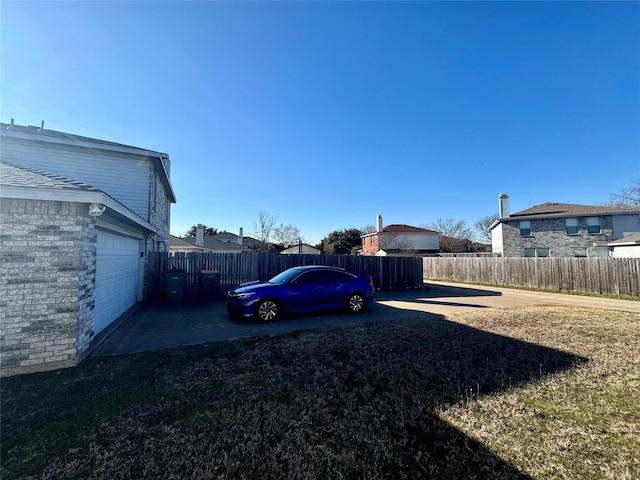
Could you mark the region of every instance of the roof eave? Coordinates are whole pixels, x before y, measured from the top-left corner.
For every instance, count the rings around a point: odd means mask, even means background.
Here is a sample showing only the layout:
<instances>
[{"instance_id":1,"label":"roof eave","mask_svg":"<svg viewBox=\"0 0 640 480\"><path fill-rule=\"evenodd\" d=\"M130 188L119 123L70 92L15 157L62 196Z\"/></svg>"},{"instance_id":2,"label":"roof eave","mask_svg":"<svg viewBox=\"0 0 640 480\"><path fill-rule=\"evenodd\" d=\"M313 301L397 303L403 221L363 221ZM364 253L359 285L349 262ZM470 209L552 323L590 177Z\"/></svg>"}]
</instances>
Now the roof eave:
<instances>
[{"instance_id":1,"label":"roof eave","mask_svg":"<svg viewBox=\"0 0 640 480\"><path fill-rule=\"evenodd\" d=\"M41 187L7 186L2 185L2 197L16 199L69 202L74 203L83 203L87 204L96 203L106 206L108 214L117 218L129 224L135 225L150 233L159 233L159 229L105 193L100 191L95 191L77 190L71 189L67 190L44 188Z\"/></svg>"}]
</instances>

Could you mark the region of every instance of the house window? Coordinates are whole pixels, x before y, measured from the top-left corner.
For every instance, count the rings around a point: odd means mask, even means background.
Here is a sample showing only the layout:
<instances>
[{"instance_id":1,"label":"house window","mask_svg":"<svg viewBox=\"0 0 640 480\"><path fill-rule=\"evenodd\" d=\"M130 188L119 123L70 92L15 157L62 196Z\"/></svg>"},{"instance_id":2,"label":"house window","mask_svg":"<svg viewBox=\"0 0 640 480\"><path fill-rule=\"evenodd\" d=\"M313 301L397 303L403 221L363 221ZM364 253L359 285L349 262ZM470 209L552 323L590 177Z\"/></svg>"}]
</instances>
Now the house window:
<instances>
[{"instance_id":1,"label":"house window","mask_svg":"<svg viewBox=\"0 0 640 480\"><path fill-rule=\"evenodd\" d=\"M531 234L531 229L530 222L528 221L520 221L520 235L523 236L530 236Z\"/></svg>"},{"instance_id":2,"label":"house window","mask_svg":"<svg viewBox=\"0 0 640 480\"><path fill-rule=\"evenodd\" d=\"M374 245L374 237L372 236L370 236L370 245Z\"/></svg>"},{"instance_id":3,"label":"house window","mask_svg":"<svg viewBox=\"0 0 640 480\"><path fill-rule=\"evenodd\" d=\"M525 248L524 252L524 256L529 258L538 257L549 257L550 252L549 248L535 248L531 247L529 248Z\"/></svg>"},{"instance_id":4,"label":"house window","mask_svg":"<svg viewBox=\"0 0 640 480\"><path fill-rule=\"evenodd\" d=\"M598 257L608 257L610 256L609 251L609 247L607 246L598 246L596 247L595 248L595 256Z\"/></svg>"},{"instance_id":5,"label":"house window","mask_svg":"<svg viewBox=\"0 0 640 480\"><path fill-rule=\"evenodd\" d=\"M567 218L565 222L566 222L566 234L569 235L576 235L579 233L578 228L578 219L576 218Z\"/></svg>"},{"instance_id":6,"label":"house window","mask_svg":"<svg viewBox=\"0 0 640 480\"><path fill-rule=\"evenodd\" d=\"M598 217L587 217L587 232L590 234L599 234L601 233L600 224L600 218Z\"/></svg>"},{"instance_id":7,"label":"house window","mask_svg":"<svg viewBox=\"0 0 640 480\"><path fill-rule=\"evenodd\" d=\"M587 257L587 251L586 247L576 247L574 250L574 257Z\"/></svg>"}]
</instances>

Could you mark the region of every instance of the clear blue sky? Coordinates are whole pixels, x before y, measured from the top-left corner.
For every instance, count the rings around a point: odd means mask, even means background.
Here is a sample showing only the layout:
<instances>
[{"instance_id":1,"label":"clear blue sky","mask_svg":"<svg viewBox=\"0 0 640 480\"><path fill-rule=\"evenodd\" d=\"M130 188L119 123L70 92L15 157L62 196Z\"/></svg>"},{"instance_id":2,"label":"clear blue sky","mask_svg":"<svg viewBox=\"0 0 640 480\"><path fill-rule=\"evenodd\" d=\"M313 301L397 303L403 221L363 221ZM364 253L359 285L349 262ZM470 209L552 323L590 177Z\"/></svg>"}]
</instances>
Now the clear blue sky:
<instances>
[{"instance_id":1,"label":"clear blue sky","mask_svg":"<svg viewBox=\"0 0 640 480\"><path fill-rule=\"evenodd\" d=\"M171 177L178 201L172 208L171 233L180 235L197 222L236 233L241 226L249 234L260 210L298 228L309 243L317 243L331 231L374 224L378 213L385 222L423 226L441 219L466 220L470 227L479 219L497 212L499 192L509 193L512 213L546 201L588 204L602 203L640 177L640 2L117 2L1 2L1 121L37 125L44 119L46 128L167 152L172 159Z\"/></svg>"}]
</instances>

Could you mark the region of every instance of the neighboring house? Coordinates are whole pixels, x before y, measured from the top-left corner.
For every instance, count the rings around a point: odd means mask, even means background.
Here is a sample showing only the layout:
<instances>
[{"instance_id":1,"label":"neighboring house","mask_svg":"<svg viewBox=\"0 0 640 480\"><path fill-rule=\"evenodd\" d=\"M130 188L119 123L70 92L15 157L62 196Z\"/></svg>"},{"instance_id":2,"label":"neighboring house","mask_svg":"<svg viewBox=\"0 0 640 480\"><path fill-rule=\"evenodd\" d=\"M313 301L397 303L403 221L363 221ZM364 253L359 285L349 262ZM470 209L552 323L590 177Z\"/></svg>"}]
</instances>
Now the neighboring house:
<instances>
[{"instance_id":1,"label":"neighboring house","mask_svg":"<svg viewBox=\"0 0 640 480\"><path fill-rule=\"evenodd\" d=\"M248 245L255 240L250 237L244 237L242 227L240 230L240 236L227 232L210 236L204 236L204 226L200 224L196 226L196 236L181 238L173 236L170 239L170 253L183 252L194 252L225 253L247 253L251 251Z\"/></svg>"},{"instance_id":2,"label":"neighboring house","mask_svg":"<svg viewBox=\"0 0 640 480\"><path fill-rule=\"evenodd\" d=\"M147 271L148 252L168 251L170 204L176 201L170 181L168 154L34 127L0 123L0 308L2 312L0 331L2 346L0 357L2 375L48 370L76 364L89 353L98 336L139 301L143 300Z\"/></svg>"},{"instance_id":3,"label":"neighboring house","mask_svg":"<svg viewBox=\"0 0 640 480\"><path fill-rule=\"evenodd\" d=\"M640 211L621 208L582 205L547 202L513 214L509 213L508 195L504 193L499 196L499 218L491 227L493 252L508 257L610 257L611 243L631 234L640 232Z\"/></svg>"},{"instance_id":4,"label":"neighboring house","mask_svg":"<svg viewBox=\"0 0 640 480\"><path fill-rule=\"evenodd\" d=\"M629 235L609 243L610 251L612 257L622 258L629 257L640 258L640 232L635 234Z\"/></svg>"},{"instance_id":5,"label":"neighboring house","mask_svg":"<svg viewBox=\"0 0 640 480\"><path fill-rule=\"evenodd\" d=\"M302 244L297 244L283 250L279 253L288 255L295 254L310 254L317 255L322 254L320 250L310 245L305 243L300 243Z\"/></svg>"},{"instance_id":6,"label":"neighboring house","mask_svg":"<svg viewBox=\"0 0 640 480\"><path fill-rule=\"evenodd\" d=\"M186 239L170 235L169 238L169 249L170 253L187 253L192 252L207 253L212 251L208 249L203 247L197 246L193 243Z\"/></svg>"},{"instance_id":7,"label":"neighboring house","mask_svg":"<svg viewBox=\"0 0 640 480\"><path fill-rule=\"evenodd\" d=\"M362 240L362 255L390 256L415 255L437 253L439 250L439 233L432 230L406 225L400 225L394 224L384 227L382 224L382 217L378 215L376 223L376 231L361 236Z\"/></svg>"}]
</instances>

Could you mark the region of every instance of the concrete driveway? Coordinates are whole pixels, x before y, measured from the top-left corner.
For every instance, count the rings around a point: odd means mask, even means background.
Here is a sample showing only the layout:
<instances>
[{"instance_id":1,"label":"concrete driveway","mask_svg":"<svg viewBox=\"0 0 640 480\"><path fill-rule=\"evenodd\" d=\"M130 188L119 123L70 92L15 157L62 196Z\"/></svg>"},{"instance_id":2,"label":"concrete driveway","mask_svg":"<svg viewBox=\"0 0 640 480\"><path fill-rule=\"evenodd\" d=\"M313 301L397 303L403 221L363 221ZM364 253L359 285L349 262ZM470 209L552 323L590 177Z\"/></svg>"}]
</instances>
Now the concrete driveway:
<instances>
[{"instance_id":1,"label":"concrete driveway","mask_svg":"<svg viewBox=\"0 0 640 480\"><path fill-rule=\"evenodd\" d=\"M232 319L227 316L224 302L196 305L170 306L161 304L142 307L104 334L92 354L96 356L106 356L156 350L206 343L214 341L270 335L277 335L293 331L343 326L371 322L378 322L436 314L451 318L460 313L481 309L506 308L537 305L556 305L597 308L640 313L640 301L618 300L604 298L477 286L440 282L428 282L423 290L398 292L381 292L376 295L376 303L370 305L362 314L352 315L341 312L334 312L287 317L275 322L265 324L247 320Z\"/></svg>"}]
</instances>

